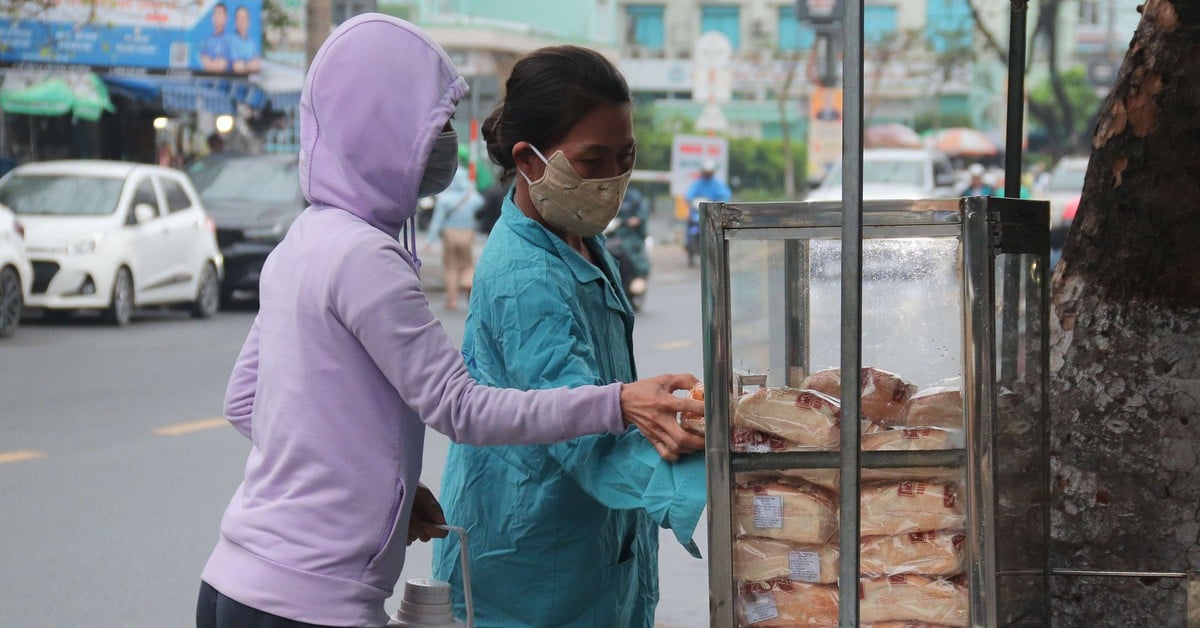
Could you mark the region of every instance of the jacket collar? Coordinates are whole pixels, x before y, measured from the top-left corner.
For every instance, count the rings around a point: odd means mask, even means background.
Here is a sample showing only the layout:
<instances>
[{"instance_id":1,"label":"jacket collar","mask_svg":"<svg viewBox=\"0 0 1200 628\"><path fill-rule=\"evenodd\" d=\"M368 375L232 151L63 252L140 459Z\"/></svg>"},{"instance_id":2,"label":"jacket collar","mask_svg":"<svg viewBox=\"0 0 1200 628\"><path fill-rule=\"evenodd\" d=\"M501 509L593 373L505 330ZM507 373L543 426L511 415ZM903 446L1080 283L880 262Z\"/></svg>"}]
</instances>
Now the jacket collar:
<instances>
[{"instance_id":1,"label":"jacket collar","mask_svg":"<svg viewBox=\"0 0 1200 628\"><path fill-rule=\"evenodd\" d=\"M564 241L536 221L525 215L514 201L515 186L505 196L501 211L501 220L507 223L516 236L536 247L544 250L563 260L577 283L602 282L607 306L632 318L632 309L625 295L618 288L620 274L614 260L606 252L606 238L600 235L584 238L585 245L590 249L599 264L604 265L604 271L587 260Z\"/></svg>"}]
</instances>

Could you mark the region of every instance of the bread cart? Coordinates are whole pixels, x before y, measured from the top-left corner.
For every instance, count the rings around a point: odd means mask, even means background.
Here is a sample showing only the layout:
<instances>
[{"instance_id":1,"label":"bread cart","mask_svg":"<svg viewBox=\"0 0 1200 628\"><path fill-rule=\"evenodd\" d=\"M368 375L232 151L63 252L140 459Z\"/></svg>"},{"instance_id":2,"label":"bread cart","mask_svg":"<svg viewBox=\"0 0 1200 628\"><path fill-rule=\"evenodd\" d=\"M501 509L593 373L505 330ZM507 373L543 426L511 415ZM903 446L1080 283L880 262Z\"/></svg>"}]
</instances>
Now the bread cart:
<instances>
[{"instance_id":1,"label":"bread cart","mask_svg":"<svg viewBox=\"0 0 1200 628\"><path fill-rule=\"evenodd\" d=\"M964 626L1048 625L1049 621L1047 400L1048 312L1048 208L1045 202L974 197L955 199L863 202L860 271L843 277L841 203L706 204L703 209L702 289L705 348L711 619L712 626L864 625L912 622ZM862 393L845 400L838 366L846 364L846 350L863 368L844 389ZM847 348L844 331L861 315L861 344ZM847 287L861 296L857 311L843 305ZM862 450L838 444L860 440Z\"/></svg>"}]
</instances>

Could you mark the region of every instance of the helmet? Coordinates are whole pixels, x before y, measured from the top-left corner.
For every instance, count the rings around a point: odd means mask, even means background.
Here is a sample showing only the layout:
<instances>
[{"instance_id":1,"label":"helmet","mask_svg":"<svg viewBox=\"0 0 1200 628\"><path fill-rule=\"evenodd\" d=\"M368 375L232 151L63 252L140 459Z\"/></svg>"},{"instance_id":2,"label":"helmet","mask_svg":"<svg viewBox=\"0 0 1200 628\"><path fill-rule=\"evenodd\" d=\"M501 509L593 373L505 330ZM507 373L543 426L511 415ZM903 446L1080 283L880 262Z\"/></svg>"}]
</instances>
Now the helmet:
<instances>
[{"instance_id":1,"label":"helmet","mask_svg":"<svg viewBox=\"0 0 1200 628\"><path fill-rule=\"evenodd\" d=\"M968 170L969 174L974 177L979 177L983 175L985 171L984 167L980 163L975 163L970 166Z\"/></svg>"},{"instance_id":2,"label":"helmet","mask_svg":"<svg viewBox=\"0 0 1200 628\"><path fill-rule=\"evenodd\" d=\"M707 159L702 163L701 168L701 172L707 172L712 173L717 169L715 161L711 159Z\"/></svg>"}]
</instances>

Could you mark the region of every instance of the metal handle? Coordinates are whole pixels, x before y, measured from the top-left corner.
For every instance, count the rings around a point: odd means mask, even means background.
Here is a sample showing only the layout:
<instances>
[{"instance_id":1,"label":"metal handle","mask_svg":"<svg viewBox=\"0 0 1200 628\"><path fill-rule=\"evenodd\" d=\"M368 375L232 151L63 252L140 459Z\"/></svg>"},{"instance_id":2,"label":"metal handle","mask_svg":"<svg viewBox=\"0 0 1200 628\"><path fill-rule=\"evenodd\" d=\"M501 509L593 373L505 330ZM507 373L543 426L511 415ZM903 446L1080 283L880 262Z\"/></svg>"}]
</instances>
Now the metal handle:
<instances>
[{"instance_id":1,"label":"metal handle","mask_svg":"<svg viewBox=\"0 0 1200 628\"><path fill-rule=\"evenodd\" d=\"M460 527L448 525L437 525L433 527L456 533L458 535L460 543L460 554L461 564L463 571L463 582L465 598L465 603L467 610L467 628L473 628L474 624L473 603L472 599L467 534L466 530Z\"/></svg>"}]
</instances>

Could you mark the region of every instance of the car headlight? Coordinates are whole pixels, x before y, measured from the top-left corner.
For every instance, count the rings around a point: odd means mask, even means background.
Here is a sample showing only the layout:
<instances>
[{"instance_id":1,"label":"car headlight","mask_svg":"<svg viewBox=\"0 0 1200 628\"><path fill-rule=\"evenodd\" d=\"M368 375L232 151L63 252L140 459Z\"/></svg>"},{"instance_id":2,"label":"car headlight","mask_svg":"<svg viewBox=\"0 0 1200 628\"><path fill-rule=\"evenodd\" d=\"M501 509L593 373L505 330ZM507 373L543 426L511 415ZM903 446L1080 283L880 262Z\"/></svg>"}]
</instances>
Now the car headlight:
<instances>
[{"instance_id":1,"label":"car headlight","mask_svg":"<svg viewBox=\"0 0 1200 628\"><path fill-rule=\"evenodd\" d=\"M66 253L71 254L89 254L95 252L101 237L99 233L85 240L75 242L67 246Z\"/></svg>"},{"instance_id":2,"label":"car headlight","mask_svg":"<svg viewBox=\"0 0 1200 628\"><path fill-rule=\"evenodd\" d=\"M249 240L277 242L281 239L287 228L285 224L281 223L277 223L268 227L250 228L243 231L244 237Z\"/></svg>"}]
</instances>

